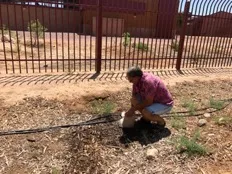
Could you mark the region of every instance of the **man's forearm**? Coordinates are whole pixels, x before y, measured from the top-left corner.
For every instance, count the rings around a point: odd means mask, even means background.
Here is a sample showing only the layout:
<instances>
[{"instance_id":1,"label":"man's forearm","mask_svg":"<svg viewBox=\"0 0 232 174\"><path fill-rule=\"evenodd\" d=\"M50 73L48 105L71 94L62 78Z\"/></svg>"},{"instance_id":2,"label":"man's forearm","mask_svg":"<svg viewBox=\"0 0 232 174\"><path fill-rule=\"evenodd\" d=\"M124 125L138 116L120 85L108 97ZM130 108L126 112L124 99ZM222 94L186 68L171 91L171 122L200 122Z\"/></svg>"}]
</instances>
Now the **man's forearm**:
<instances>
[{"instance_id":1,"label":"man's forearm","mask_svg":"<svg viewBox=\"0 0 232 174\"><path fill-rule=\"evenodd\" d=\"M135 106L134 107L135 110L139 110L140 111L147 107L149 105L145 102L140 102L142 103L139 103Z\"/></svg>"}]
</instances>

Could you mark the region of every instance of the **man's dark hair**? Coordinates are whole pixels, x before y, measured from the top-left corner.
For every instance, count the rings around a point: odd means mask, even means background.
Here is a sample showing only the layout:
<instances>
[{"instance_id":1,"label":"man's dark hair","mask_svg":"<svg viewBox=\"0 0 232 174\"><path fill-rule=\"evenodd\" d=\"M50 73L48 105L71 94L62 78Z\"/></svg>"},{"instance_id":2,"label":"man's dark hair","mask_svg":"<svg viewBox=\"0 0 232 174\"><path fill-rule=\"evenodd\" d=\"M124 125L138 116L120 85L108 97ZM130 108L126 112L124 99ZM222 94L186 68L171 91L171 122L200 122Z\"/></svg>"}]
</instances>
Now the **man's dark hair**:
<instances>
[{"instance_id":1,"label":"man's dark hair","mask_svg":"<svg viewBox=\"0 0 232 174\"><path fill-rule=\"evenodd\" d=\"M127 76L132 77L142 77L143 73L141 69L139 67L135 66L130 68L129 68L127 72Z\"/></svg>"}]
</instances>

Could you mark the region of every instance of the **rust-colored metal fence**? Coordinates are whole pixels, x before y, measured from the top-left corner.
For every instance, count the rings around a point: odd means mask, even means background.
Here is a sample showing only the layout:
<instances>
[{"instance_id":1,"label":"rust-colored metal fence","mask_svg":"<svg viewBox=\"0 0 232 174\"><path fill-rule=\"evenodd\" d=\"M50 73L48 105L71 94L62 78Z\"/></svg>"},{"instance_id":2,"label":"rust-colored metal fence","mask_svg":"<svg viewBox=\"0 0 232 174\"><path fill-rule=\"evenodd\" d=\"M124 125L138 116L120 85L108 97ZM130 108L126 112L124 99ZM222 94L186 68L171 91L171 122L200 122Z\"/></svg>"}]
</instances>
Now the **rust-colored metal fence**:
<instances>
[{"instance_id":1,"label":"rust-colored metal fence","mask_svg":"<svg viewBox=\"0 0 232 174\"><path fill-rule=\"evenodd\" d=\"M170 69L193 68L216 67L224 67L231 66L232 62L232 44L231 40L232 36L232 0L192 0L190 1L182 0L90 0L3 0L0 3L0 35L1 39L0 48L0 73L31 73L54 72L97 71L111 71L124 70L133 65L137 65L145 69Z\"/></svg>"}]
</instances>

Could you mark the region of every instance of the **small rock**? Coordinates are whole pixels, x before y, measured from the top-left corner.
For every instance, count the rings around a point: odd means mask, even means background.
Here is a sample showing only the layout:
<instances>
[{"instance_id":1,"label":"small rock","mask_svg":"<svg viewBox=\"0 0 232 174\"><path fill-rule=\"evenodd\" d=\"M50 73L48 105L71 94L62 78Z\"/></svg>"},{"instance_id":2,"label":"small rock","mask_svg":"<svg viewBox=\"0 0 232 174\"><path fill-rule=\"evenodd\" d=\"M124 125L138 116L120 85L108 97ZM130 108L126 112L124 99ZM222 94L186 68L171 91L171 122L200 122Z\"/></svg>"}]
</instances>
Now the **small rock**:
<instances>
[{"instance_id":1,"label":"small rock","mask_svg":"<svg viewBox=\"0 0 232 174\"><path fill-rule=\"evenodd\" d=\"M206 125L207 121L204 119L200 119L198 122L198 126L202 127L202 126Z\"/></svg>"},{"instance_id":2,"label":"small rock","mask_svg":"<svg viewBox=\"0 0 232 174\"><path fill-rule=\"evenodd\" d=\"M146 158L150 160L151 159L155 158L158 154L158 150L154 148L152 149L148 149L146 153Z\"/></svg>"},{"instance_id":3,"label":"small rock","mask_svg":"<svg viewBox=\"0 0 232 174\"><path fill-rule=\"evenodd\" d=\"M208 134L208 136L215 136L215 134Z\"/></svg>"},{"instance_id":4,"label":"small rock","mask_svg":"<svg viewBox=\"0 0 232 174\"><path fill-rule=\"evenodd\" d=\"M211 117L211 114L210 113L206 113L205 112L204 117L209 118Z\"/></svg>"}]
</instances>

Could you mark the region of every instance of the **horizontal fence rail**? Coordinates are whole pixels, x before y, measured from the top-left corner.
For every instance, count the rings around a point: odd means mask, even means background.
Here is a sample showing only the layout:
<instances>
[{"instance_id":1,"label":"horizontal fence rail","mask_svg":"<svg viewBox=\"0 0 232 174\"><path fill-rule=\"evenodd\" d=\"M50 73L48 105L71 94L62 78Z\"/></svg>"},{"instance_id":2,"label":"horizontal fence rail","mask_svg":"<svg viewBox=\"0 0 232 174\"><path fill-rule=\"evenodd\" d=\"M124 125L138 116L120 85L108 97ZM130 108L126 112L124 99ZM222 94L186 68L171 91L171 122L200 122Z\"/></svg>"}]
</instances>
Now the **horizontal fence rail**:
<instances>
[{"instance_id":1,"label":"horizontal fence rail","mask_svg":"<svg viewBox=\"0 0 232 174\"><path fill-rule=\"evenodd\" d=\"M232 44L231 40L232 30L232 0L192 0L190 1L182 0L91 0L2 0L0 3L0 35L1 39L0 46L0 73L37 73L50 72L113 71L124 70L131 66L137 65L145 69L170 69L193 68L216 67L227 67L232 65Z\"/></svg>"}]
</instances>

